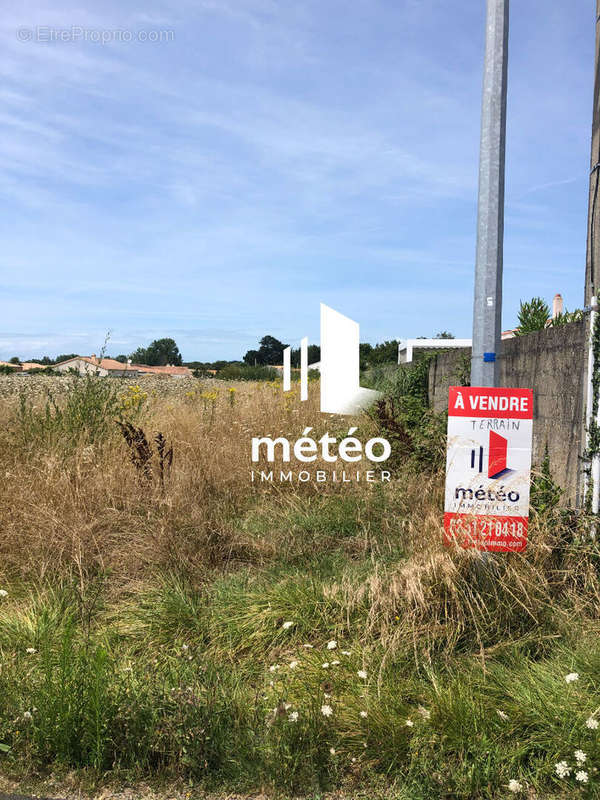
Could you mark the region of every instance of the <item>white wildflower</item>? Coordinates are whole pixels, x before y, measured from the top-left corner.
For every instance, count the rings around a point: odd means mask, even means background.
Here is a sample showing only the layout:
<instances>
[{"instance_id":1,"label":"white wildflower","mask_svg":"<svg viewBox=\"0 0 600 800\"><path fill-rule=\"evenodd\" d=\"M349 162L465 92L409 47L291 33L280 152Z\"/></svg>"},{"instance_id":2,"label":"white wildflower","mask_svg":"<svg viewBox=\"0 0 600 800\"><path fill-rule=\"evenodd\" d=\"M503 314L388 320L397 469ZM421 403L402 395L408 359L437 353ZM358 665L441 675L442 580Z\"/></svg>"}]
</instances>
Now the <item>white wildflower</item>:
<instances>
[{"instance_id":1,"label":"white wildflower","mask_svg":"<svg viewBox=\"0 0 600 800\"><path fill-rule=\"evenodd\" d=\"M356 758L354 756L351 760L351 763L355 763L356 762Z\"/></svg>"},{"instance_id":2,"label":"white wildflower","mask_svg":"<svg viewBox=\"0 0 600 800\"><path fill-rule=\"evenodd\" d=\"M290 663L289 665L290 669L294 669L298 666L299 662L296 660L295 660L291 662Z\"/></svg>"},{"instance_id":3,"label":"white wildflower","mask_svg":"<svg viewBox=\"0 0 600 800\"><path fill-rule=\"evenodd\" d=\"M185 652L189 649L189 645L185 644L182 644L181 649Z\"/></svg>"},{"instance_id":4,"label":"white wildflower","mask_svg":"<svg viewBox=\"0 0 600 800\"><path fill-rule=\"evenodd\" d=\"M341 653L346 656L350 656L351 655L351 651L343 650L342 649Z\"/></svg>"},{"instance_id":5,"label":"white wildflower","mask_svg":"<svg viewBox=\"0 0 600 800\"><path fill-rule=\"evenodd\" d=\"M26 652L29 654L34 654L37 652L36 648L30 647L26 649Z\"/></svg>"},{"instance_id":6,"label":"white wildflower","mask_svg":"<svg viewBox=\"0 0 600 800\"><path fill-rule=\"evenodd\" d=\"M295 722L297 721L299 716L299 712L295 711L294 711L289 714L288 718L290 722Z\"/></svg>"},{"instance_id":7,"label":"white wildflower","mask_svg":"<svg viewBox=\"0 0 600 800\"><path fill-rule=\"evenodd\" d=\"M430 719L431 715L430 711L421 706L418 707L418 712L423 718L424 719Z\"/></svg>"},{"instance_id":8,"label":"white wildflower","mask_svg":"<svg viewBox=\"0 0 600 800\"><path fill-rule=\"evenodd\" d=\"M579 674L575 672L572 673L570 673L565 676L565 681L568 685L569 684L578 680L579 678Z\"/></svg>"},{"instance_id":9,"label":"white wildflower","mask_svg":"<svg viewBox=\"0 0 600 800\"><path fill-rule=\"evenodd\" d=\"M588 777L588 772L583 770L578 770L575 775L575 779L579 782L584 783L588 783L589 775Z\"/></svg>"},{"instance_id":10,"label":"white wildflower","mask_svg":"<svg viewBox=\"0 0 600 800\"><path fill-rule=\"evenodd\" d=\"M285 621L282 625L283 630L287 630L291 628L294 624L294 622L292 621Z\"/></svg>"},{"instance_id":11,"label":"white wildflower","mask_svg":"<svg viewBox=\"0 0 600 800\"><path fill-rule=\"evenodd\" d=\"M2 589L0 589L0 597L2 597L3 598L8 596L8 592L6 590Z\"/></svg>"},{"instance_id":12,"label":"white wildflower","mask_svg":"<svg viewBox=\"0 0 600 800\"><path fill-rule=\"evenodd\" d=\"M335 660L331 662L331 666L335 666L340 665L340 661L339 660Z\"/></svg>"},{"instance_id":13,"label":"white wildflower","mask_svg":"<svg viewBox=\"0 0 600 800\"><path fill-rule=\"evenodd\" d=\"M307 644L303 644L303 647L307 649L314 649L314 646L312 644L306 643Z\"/></svg>"},{"instance_id":14,"label":"white wildflower","mask_svg":"<svg viewBox=\"0 0 600 800\"><path fill-rule=\"evenodd\" d=\"M274 664L269 667L269 670L272 674L280 669L280 665L278 664Z\"/></svg>"},{"instance_id":15,"label":"white wildflower","mask_svg":"<svg viewBox=\"0 0 600 800\"><path fill-rule=\"evenodd\" d=\"M23 715L23 720L27 722L31 721L33 718L33 716L31 712L29 711L25 711Z\"/></svg>"},{"instance_id":16,"label":"white wildflower","mask_svg":"<svg viewBox=\"0 0 600 800\"><path fill-rule=\"evenodd\" d=\"M555 766L555 772L559 778L564 778L569 776L571 771L566 761L560 761Z\"/></svg>"},{"instance_id":17,"label":"white wildflower","mask_svg":"<svg viewBox=\"0 0 600 800\"><path fill-rule=\"evenodd\" d=\"M322 664L322 668L324 669L328 669L330 665L329 662L325 662Z\"/></svg>"},{"instance_id":18,"label":"white wildflower","mask_svg":"<svg viewBox=\"0 0 600 800\"><path fill-rule=\"evenodd\" d=\"M333 710L331 706L327 704L325 704L321 706L321 712L324 716L328 717L332 715L333 714Z\"/></svg>"},{"instance_id":19,"label":"white wildflower","mask_svg":"<svg viewBox=\"0 0 600 800\"><path fill-rule=\"evenodd\" d=\"M517 793L521 791L522 791L522 785L518 780L512 779L510 779L508 784L508 788L510 792Z\"/></svg>"},{"instance_id":20,"label":"white wildflower","mask_svg":"<svg viewBox=\"0 0 600 800\"><path fill-rule=\"evenodd\" d=\"M331 755L335 755L336 753L335 749L332 746L329 751Z\"/></svg>"},{"instance_id":21,"label":"white wildflower","mask_svg":"<svg viewBox=\"0 0 600 800\"><path fill-rule=\"evenodd\" d=\"M290 709L291 708L291 704L289 703L284 703L283 706L286 711Z\"/></svg>"},{"instance_id":22,"label":"white wildflower","mask_svg":"<svg viewBox=\"0 0 600 800\"><path fill-rule=\"evenodd\" d=\"M328 650L332 650L337 648L337 641L333 640L332 640L327 643L327 648Z\"/></svg>"},{"instance_id":23,"label":"white wildflower","mask_svg":"<svg viewBox=\"0 0 600 800\"><path fill-rule=\"evenodd\" d=\"M357 673L358 677L362 679L367 679L367 672L364 670L358 670Z\"/></svg>"},{"instance_id":24,"label":"white wildflower","mask_svg":"<svg viewBox=\"0 0 600 800\"><path fill-rule=\"evenodd\" d=\"M410 719L407 719L405 722L405 726L409 727L413 727L414 726L414 722Z\"/></svg>"},{"instance_id":25,"label":"white wildflower","mask_svg":"<svg viewBox=\"0 0 600 800\"><path fill-rule=\"evenodd\" d=\"M499 709L496 710L499 717L504 721L508 720L509 717L508 716L505 712Z\"/></svg>"},{"instance_id":26,"label":"white wildflower","mask_svg":"<svg viewBox=\"0 0 600 800\"><path fill-rule=\"evenodd\" d=\"M600 722L592 716L587 719L585 724L587 728L594 730L598 729Z\"/></svg>"},{"instance_id":27,"label":"white wildflower","mask_svg":"<svg viewBox=\"0 0 600 800\"><path fill-rule=\"evenodd\" d=\"M365 718L368 716L368 712L363 710L361 711L360 712L360 717Z\"/></svg>"},{"instance_id":28,"label":"white wildflower","mask_svg":"<svg viewBox=\"0 0 600 800\"><path fill-rule=\"evenodd\" d=\"M574 755L576 760L578 764L582 764L586 762L587 757L586 753L579 749L575 751Z\"/></svg>"}]
</instances>

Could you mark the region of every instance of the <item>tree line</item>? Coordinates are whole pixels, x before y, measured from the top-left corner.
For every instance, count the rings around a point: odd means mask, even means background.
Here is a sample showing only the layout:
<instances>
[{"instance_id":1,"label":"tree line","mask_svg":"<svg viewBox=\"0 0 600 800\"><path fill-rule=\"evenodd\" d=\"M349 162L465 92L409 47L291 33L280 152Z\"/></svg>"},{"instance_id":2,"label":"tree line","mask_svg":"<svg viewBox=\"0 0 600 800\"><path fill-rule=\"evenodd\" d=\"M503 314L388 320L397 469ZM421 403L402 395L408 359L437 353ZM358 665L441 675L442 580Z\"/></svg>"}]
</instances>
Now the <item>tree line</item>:
<instances>
[{"instance_id":1,"label":"tree line","mask_svg":"<svg viewBox=\"0 0 600 800\"><path fill-rule=\"evenodd\" d=\"M150 366L164 366L168 364L175 366L185 365L200 372L209 370L219 372L228 367L265 367L281 365L283 361L283 351L288 345L271 335L265 335L260 339L258 348L248 350L241 360L218 360L211 362L190 361L185 363L174 338L166 337L152 341L147 347L139 347L129 355L119 354L114 359L123 363L144 364ZM518 314L518 324L514 331L515 335L519 336L551 326L557 326L578 321L584 316L580 309L570 312L566 310L552 319L549 305L541 297L535 297L528 301L521 302ZM360 343L360 368L365 369L397 361L399 341L394 339L373 345L366 343ZM41 358L31 358L27 361L40 364L40 367L51 367L61 362L77 357L78 353L61 354L52 359L46 355ZM311 343L308 347L308 365L320 361L320 346ZM300 368L300 348L291 348L291 365L295 368ZM438 339L453 339L453 334L443 330L434 337ZM15 355L9 363L17 365L22 361Z\"/></svg>"}]
</instances>

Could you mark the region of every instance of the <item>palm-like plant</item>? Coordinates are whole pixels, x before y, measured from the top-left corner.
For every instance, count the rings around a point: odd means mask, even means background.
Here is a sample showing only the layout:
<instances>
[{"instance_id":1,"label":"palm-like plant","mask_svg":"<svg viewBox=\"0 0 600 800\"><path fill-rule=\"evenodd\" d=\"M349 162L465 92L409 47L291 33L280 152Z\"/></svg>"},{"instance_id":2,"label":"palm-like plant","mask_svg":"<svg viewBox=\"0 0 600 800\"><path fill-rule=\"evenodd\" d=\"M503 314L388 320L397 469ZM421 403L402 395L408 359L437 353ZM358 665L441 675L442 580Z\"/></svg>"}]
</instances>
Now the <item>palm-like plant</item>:
<instances>
[{"instance_id":1,"label":"palm-like plant","mask_svg":"<svg viewBox=\"0 0 600 800\"><path fill-rule=\"evenodd\" d=\"M552 319L551 324L554 327L564 325L573 322L578 322L582 320L584 315L582 309L577 309L573 311L567 311L565 308L564 312L558 314Z\"/></svg>"},{"instance_id":2,"label":"palm-like plant","mask_svg":"<svg viewBox=\"0 0 600 800\"><path fill-rule=\"evenodd\" d=\"M515 331L515 336L524 335L536 331L542 330L547 326L550 315L550 310L548 305L541 297L535 297L525 302L521 301L518 316L519 325Z\"/></svg>"}]
</instances>

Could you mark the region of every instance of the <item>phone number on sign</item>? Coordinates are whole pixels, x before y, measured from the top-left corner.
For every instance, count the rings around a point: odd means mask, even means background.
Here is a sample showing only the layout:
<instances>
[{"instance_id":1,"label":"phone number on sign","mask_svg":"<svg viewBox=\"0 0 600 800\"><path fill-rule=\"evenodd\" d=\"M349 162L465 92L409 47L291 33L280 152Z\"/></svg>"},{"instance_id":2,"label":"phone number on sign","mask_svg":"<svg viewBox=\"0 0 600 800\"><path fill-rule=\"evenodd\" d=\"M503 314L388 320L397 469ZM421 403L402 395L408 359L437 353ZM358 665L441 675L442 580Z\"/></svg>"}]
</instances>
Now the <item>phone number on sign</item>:
<instances>
[{"instance_id":1,"label":"phone number on sign","mask_svg":"<svg viewBox=\"0 0 600 800\"><path fill-rule=\"evenodd\" d=\"M525 548L527 539L527 518L507 516L476 516L464 514L446 513L444 518L445 536L445 544L459 543L464 547L474 547L482 549L497 550L518 551Z\"/></svg>"}]
</instances>

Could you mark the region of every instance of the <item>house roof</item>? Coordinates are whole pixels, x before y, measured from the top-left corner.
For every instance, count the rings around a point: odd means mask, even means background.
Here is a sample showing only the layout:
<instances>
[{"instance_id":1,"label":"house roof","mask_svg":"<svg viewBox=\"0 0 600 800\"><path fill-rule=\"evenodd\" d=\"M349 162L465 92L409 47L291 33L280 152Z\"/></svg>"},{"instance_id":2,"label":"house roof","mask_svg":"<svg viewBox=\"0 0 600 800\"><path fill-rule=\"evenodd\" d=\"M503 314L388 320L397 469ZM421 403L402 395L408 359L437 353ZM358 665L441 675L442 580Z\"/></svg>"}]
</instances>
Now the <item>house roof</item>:
<instances>
[{"instance_id":1,"label":"house roof","mask_svg":"<svg viewBox=\"0 0 600 800\"><path fill-rule=\"evenodd\" d=\"M120 362L110 358L104 358L100 359L94 356L78 356L61 362L54 366L62 366L77 361L83 361L87 363L109 371L129 371L133 373L148 374L178 375L187 376L192 375L191 371L188 367L167 365L163 366L152 366L140 364L129 364Z\"/></svg>"},{"instance_id":2,"label":"house roof","mask_svg":"<svg viewBox=\"0 0 600 800\"><path fill-rule=\"evenodd\" d=\"M131 367L141 373L152 374L179 375L191 375L192 373L188 367L167 365L163 366L152 366L136 364L132 364Z\"/></svg>"},{"instance_id":3,"label":"house roof","mask_svg":"<svg viewBox=\"0 0 600 800\"><path fill-rule=\"evenodd\" d=\"M78 361L82 361L106 370L118 370L120 371L128 369L128 365L111 358L105 358L99 359L94 356L90 357L84 356L76 356L76 357L60 362L56 366L62 366L71 362Z\"/></svg>"}]
</instances>

